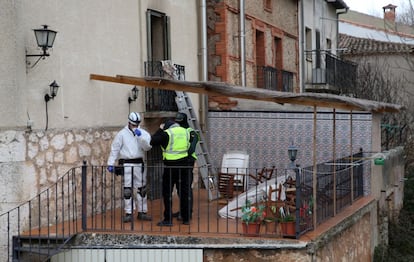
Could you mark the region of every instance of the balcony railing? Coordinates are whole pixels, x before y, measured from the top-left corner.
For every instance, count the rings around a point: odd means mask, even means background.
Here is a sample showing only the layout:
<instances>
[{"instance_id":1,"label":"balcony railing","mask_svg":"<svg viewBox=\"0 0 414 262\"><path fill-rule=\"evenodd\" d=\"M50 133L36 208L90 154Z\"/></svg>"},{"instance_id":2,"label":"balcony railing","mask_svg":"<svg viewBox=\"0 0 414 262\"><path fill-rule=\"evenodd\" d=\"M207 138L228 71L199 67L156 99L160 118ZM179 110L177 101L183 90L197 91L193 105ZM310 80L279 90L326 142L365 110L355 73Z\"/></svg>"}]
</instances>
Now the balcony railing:
<instances>
[{"instance_id":1,"label":"balcony railing","mask_svg":"<svg viewBox=\"0 0 414 262\"><path fill-rule=\"evenodd\" d=\"M305 87L306 91L315 92L326 92L340 94L349 93L350 89L354 88L357 74L357 64L343 60L336 56L326 51L320 50L315 50L313 51L305 51Z\"/></svg>"},{"instance_id":2,"label":"balcony railing","mask_svg":"<svg viewBox=\"0 0 414 262\"><path fill-rule=\"evenodd\" d=\"M178 109L175 100L176 95L175 91L150 88L146 88L145 92L146 112L165 111L178 111ZM165 77L166 73L162 66L161 61L148 61L144 63L145 69L145 76L152 76ZM174 64L175 70L170 77L180 80L185 80L185 66L181 65Z\"/></svg>"},{"instance_id":3,"label":"balcony railing","mask_svg":"<svg viewBox=\"0 0 414 262\"><path fill-rule=\"evenodd\" d=\"M293 78L294 74L291 72L280 70L278 70L275 68L267 66L257 66L257 87L260 88L271 90L287 92L293 92Z\"/></svg>"},{"instance_id":4,"label":"balcony railing","mask_svg":"<svg viewBox=\"0 0 414 262\"><path fill-rule=\"evenodd\" d=\"M73 168L59 179L56 184L42 192L31 200L5 213L0 215L0 223L7 226L4 231L9 241L1 244L11 261L23 260L25 256L31 256L43 261L55 254L78 233L86 231L92 232L157 233L181 233L214 237L218 234L241 237L242 232L241 213L240 209L247 197L254 200L259 205L265 205L268 210L274 210L268 213L269 218L260 231L258 237L269 238L280 238L284 236L278 227L280 217L279 208L282 207L295 216L296 232L286 237L298 238L306 232L313 229L313 205L317 207L317 224L331 217L363 195L363 173L369 171L359 160L351 162L349 157L333 162L317 165L317 201L313 201L313 168L306 168L293 170L282 170L258 183L263 177L262 168L251 168L235 173L248 175L244 178L249 189L243 193L234 183L226 183L232 193L231 197L220 191L221 197L215 201L211 201L205 188L201 182L196 183L193 189L193 213L190 225L184 225L175 220L172 227L160 227L155 224L163 218L163 204L160 193L161 184L149 176L148 211L153 217L153 221L134 220L130 223L122 223L123 211L123 177L107 172L105 166L86 166ZM269 193L270 187L274 189L279 188L285 192L285 199L273 199L274 195ZM161 174L163 170L163 164L147 167ZM173 212L177 211L179 206L178 197L173 195ZM199 170L194 168L195 177L199 175ZM358 155L354 155L355 159L361 159ZM274 205L275 209L270 208Z\"/></svg>"},{"instance_id":5,"label":"balcony railing","mask_svg":"<svg viewBox=\"0 0 414 262\"><path fill-rule=\"evenodd\" d=\"M330 162L318 164L316 167L317 179L317 183L318 187L316 191L318 203L317 204L317 225L332 217L346 207L355 200L363 196L364 190L363 186L364 172L368 174L370 166L362 161L363 157L363 153L356 153L352 157L347 157ZM302 169L301 176L302 190L306 196L312 188L314 167L307 167Z\"/></svg>"}]
</instances>

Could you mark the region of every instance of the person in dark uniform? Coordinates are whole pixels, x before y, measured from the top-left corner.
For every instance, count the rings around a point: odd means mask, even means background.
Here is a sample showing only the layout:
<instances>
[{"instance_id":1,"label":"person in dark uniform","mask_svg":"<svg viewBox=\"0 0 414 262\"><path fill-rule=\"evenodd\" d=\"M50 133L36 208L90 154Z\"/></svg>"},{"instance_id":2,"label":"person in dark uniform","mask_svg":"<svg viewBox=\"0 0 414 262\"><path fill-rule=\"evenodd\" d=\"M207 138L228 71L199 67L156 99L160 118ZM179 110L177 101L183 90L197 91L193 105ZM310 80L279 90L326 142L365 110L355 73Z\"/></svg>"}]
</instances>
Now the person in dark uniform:
<instances>
[{"instance_id":1,"label":"person in dark uniform","mask_svg":"<svg viewBox=\"0 0 414 262\"><path fill-rule=\"evenodd\" d=\"M172 193L174 185L178 185L180 194L180 212L182 215L182 221L184 225L189 225L190 221L189 212L190 207L189 203L191 185L190 182L190 175L186 167L189 159L188 151L190 147L189 133L187 129L182 127L178 124L171 120L167 120L151 137L151 146L161 146L163 153L163 159L165 166L163 175L162 188L164 207L164 219L156 224L159 226L172 226Z\"/></svg>"},{"instance_id":2,"label":"person in dark uniform","mask_svg":"<svg viewBox=\"0 0 414 262\"><path fill-rule=\"evenodd\" d=\"M191 221L193 210L193 193L191 185L192 185L193 181L193 170L195 162L197 158L195 151L197 144L199 140L199 136L196 131L189 126L187 115L184 113L180 112L178 112L175 118L175 122L179 124L181 127L186 128L190 135L190 147L188 151L188 155L189 155L187 164L188 168L190 183L189 201L190 205L189 210L189 217ZM177 217L177 220L182 220L182 216L181 216L180 212L175 212L174 214L173 212L173 217ZM180 188L177 184L176 186L177 190L177 194L180 195Z\"/></svg>"}]
</instances>

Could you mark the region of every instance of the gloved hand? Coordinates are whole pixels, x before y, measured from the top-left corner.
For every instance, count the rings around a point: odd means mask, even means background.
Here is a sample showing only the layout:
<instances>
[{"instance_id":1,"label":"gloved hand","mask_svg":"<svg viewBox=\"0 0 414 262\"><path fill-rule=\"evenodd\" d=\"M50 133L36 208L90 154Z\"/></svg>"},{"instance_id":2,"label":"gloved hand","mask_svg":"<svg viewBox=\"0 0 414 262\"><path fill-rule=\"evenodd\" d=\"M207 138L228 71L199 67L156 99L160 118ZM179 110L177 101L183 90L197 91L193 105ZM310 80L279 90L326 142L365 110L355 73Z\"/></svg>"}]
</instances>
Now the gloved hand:
<instances>
[{"instance_id":1,"label":"gloved hand","mask_svg":"<svg viewBox=\"0 0 414 262\"><path fill-rule=\"evenodd\" d=\"M164 130L165 123L161 123L160 125L160 129Z\"/></svg>"},{"instance_id":2,"label":"gloved hand","mask_svg":"<svg viewBox=\"0 0 414 262\"><path fill-rule=\"evenodd\" d=\"M138 128L134 130L134 134L139 137L140 135L141 137L142 132L141 134L140 128L139 130Z\"/></svg>"},{"instance_id":3,"label":"gloved hand","mask_svg":"<svg viewBox=\"0 0 414 262\"><path fill-rule=\"evenodd\" d=\"M113 173L114 171L114 166L108 166L107 169L110 173Z\"/></svg>"}]
</instances>

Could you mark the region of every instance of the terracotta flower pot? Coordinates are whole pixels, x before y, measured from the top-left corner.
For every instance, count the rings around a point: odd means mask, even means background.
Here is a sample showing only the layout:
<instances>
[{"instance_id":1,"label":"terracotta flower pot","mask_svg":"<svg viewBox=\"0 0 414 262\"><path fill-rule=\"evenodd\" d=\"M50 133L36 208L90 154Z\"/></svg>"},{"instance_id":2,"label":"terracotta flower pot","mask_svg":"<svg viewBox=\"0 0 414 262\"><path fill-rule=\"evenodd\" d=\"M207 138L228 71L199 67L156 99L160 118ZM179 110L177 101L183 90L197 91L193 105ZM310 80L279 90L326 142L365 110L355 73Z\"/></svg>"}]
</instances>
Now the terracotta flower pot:
<instances>
[{"instance_id":1,"label":"terracotta flower pot","mask_svg":"<svg viewBox=\"0 0 414 262\"><path fill-rule=\"evenodd\" d=\"M278 232L278 223L275 221L266 221L265 225L266 227L266 233L270 234L274 234Z\"/></svg>"},{"instance_id":2,"label":"terracotta flower pot","mask_svg":"<svg viewBox=\"0 0 414 262\"><path fill-rule=\"evenodd\" d=\"M259 236L260 232L260 228L261 224L260 222L253 223L249 223L247 224L243 222L242 225L243 230L243 234L247 236Z\"/></svg>"},{"instance_id":3,"label":"terracotta flower pot","mask_svg":"<svg viewBox=\"0 0 414 262\"><path fill-rule=\"evenodd\" d=\"M289 221L287 222L280 222L281 228L282 236L293 237L295 237L296 233L295 225L295 221Z\"/></svg>"}]
</instances>

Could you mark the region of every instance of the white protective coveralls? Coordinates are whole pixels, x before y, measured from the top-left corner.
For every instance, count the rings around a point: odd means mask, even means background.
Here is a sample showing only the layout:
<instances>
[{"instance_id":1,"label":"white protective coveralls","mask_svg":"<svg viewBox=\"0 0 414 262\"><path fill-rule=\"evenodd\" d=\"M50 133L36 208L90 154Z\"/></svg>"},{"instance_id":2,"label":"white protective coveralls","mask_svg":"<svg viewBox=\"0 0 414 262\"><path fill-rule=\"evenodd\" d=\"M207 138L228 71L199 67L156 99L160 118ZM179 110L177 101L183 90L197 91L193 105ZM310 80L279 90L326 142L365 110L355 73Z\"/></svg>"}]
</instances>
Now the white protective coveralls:
<instances>
[{"instance_id":1,"label":"white protective coveralls","mask_svg":"<svg viewBox=\"0 0 414 262\"><path fill-rule=\"evenodd\" d=\"M136 136L133 131L129 129L128 125L118 132L113 141L111 147L111 151L107 163L108 166L115 166L116 159L124 159L126 160L142 158L144 161L145 153L153 147L150 144L151 137L149 133L140 127L141 136ZM143 192L144 198L140 193L141 189L145 190L146 182L146 168L143 169L141 163L124 163L124 188L133 187L137 192L136 197L137 195L136 205L138 209L138 212L146 213L148 208L147 205L147 193ZM132 197L128 199L124 199L125 203L125 214L133 214ZM132 179L132 170L134 176ZM131 184L133 180L134 185Z\"/></svg>"}]
</instances>

